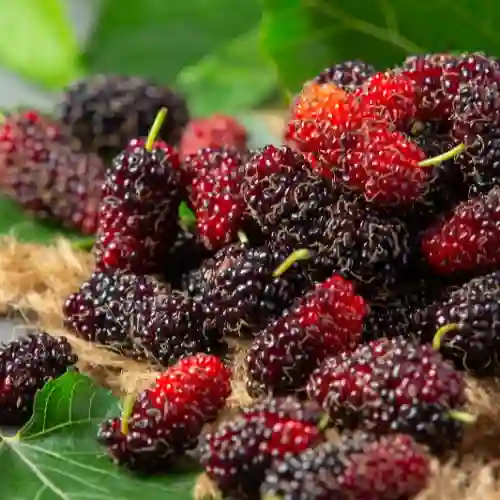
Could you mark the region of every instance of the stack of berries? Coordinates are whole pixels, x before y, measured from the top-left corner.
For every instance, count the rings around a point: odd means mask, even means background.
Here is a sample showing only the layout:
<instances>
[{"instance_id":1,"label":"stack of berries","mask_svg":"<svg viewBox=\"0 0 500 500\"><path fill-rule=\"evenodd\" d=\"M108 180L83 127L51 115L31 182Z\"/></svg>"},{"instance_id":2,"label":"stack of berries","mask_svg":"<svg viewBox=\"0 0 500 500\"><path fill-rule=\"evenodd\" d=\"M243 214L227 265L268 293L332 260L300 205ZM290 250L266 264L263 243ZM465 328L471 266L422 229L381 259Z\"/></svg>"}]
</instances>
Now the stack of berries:
<instances>
[{"instance_id":1,"label":"stack of berries","mask_svg":"<svg viewBox=\"0 0 500 500\"><path fill-rule=\"evenodd\" d=\"M167 368L154 387L141 394L118 417L101 425L99 438L117 462L146 473L167 471L179 456L194 447L205 424L216 419L230 391L230 370L220 360L232 357L231 348L245 337L248 390L258 400L204 436L198 451L202 466L226 498L392 500L409 498L424 488L429 476L429 455L439 456L459 444L470 415L465 412L464 371L475 376L500 375L500 66L498 60L481 54L436 54L410 57L401 66L382 72L359 60L337 64L308 81L292 103L283 146L268 145L259 150L248 150L245 132L229 118L190 122L178 153L174 145L184 124L166 126L166 143L159 140L156 125L148 137L137 122L105 174L98 213L94 273L64 304L65 324L75 335L135 358L151 360ZM31 163L48 162L47 135L61 141L59 131L33 128L24 133L33 138L25 150ZM196 221L191 229L183 227L177 212L182 201L193 211ZM36 209L40 199L23 184L21 198ZM338 443L329 442L329 425L344 434ZM74 114L68 113L66 123L84 131ZM86 104L99 124L98 109ZM81 134L80 140L88 152L89 142ZM8 169L13 161L7 159L0 167Z\"/></svg>"}]
</instances>

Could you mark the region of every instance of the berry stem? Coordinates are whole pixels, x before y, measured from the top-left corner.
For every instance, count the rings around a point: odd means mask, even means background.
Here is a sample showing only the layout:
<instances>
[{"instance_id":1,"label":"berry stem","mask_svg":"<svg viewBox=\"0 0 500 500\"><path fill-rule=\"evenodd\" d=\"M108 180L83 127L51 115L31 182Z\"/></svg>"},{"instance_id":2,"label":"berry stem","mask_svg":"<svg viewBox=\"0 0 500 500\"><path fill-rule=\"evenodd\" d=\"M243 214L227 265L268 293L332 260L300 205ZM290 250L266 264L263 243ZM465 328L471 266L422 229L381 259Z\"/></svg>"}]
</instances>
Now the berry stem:
<instances>
[{"instance_id":1,"label":"berry stem","mask_svg":"<svg viewBox=\"0 0 500 500\"><path fill-rule=\"evenodd\" d=\"M238 240L239 238L240 243L244 244L248 244L249 240L247 236L244 232L240 230L240 231L237 232Z\"/></svg>"},{"instance_id":2,"label":"berry stem","mask_svg":"<svg viewBox=\"0 0 500 500\"><path fill-rule=\"evenodd\" d=\"M472 424L476 422L478 417L467 412L458 410L450 410L448 413L451 417L452 418L463 423L468 424Z\"/></svg>"},{"instance_id":3,"label":"berry stem","mask_svg":"<svg viewBox=\"0 0 500 500\"><path fill-rule=\"evenodd\" d=\"M85 250L90 251L92 248L95 242L95 237L91 236L93 237L89 237L79 238L71 242L71 247L75 249Z\"/></svg>"},{"instance_id":4,"label":"berry stem","mask_svg":"<svg viewBox=\"0 0 500 500\"><path fill-rule=\"evenodd\" d=\"M124 398L123 403L123 407L121 417L121 432L124 436L128 434L128 424L130 416L131 416L136 397L133 393L128 393Z\"/></svg>"},{"instance_id":5,"label":"berry stem","mask_svg":"<svg viewBox=\"0 0 500 500\"><path fill-rule=\"evenodd\" d=\"M188 206L183 201L179 207L178 214L178 218L181 225L190 230L196 228L196 216Z\"/></svg>"},{"instance_id":6,"label":"berry stem","mask_svg":"<svg viewBox=\"0 0 500 500\"><path fill-rule=\"evenodd\" d=\"M330 418L328 414L325 414L321 419L317 426L320 431L322 431L326 429L329 426L330 422Z\"/></svg>"},{"instance_id":7,"label":"berry stem","mask_svg":"<svg viewBox=\"0 0 500 500\"><path fill-rule=\"evenodd\" d=\"M156 140L160 130L166 118L167 114L168 108L162 107L157 114L153 124L148 135L145 146L146 151L151 152L153 148L154 143Z\"/></svg>"},{"instance_id":8,"label":"berry stem","mask_svg":"<svg viewBox=\"0 0 500 500\"><path fill-rule=\"evenodd\" d=\"M292 265L298 261L302 260L306 260L310 258L310 252L306 249L300 249L293 252L275 269L273 273L273 277L278 277L288 270Z\"/></svg>"},{"instance_id":9,"label":"berry stem","mask_svg":"<svg viewBox=\"0 0 500 500\"><path fill-rule=\"evenodd\" d=\"M436 332L433 338L432 343L432 347L437 350L439 350L440 349L442 340L445 335L452 331L458 330L460 327L459 325L455 323L450 323L452 324L447 324L439 328Z\"/></svg>"},{"instance_id":10,"label":"berry stem","mask_svg":"<svg viewBox=\"0 0 500 500\"><path fill-rule=\"evenodd\" d=\"M460 154L465 150L465 144L461 143L450 150L432 158L428 158L424 160L419 163L419 167L424 167L435 166Z\"/></svg>"}]
</instances>

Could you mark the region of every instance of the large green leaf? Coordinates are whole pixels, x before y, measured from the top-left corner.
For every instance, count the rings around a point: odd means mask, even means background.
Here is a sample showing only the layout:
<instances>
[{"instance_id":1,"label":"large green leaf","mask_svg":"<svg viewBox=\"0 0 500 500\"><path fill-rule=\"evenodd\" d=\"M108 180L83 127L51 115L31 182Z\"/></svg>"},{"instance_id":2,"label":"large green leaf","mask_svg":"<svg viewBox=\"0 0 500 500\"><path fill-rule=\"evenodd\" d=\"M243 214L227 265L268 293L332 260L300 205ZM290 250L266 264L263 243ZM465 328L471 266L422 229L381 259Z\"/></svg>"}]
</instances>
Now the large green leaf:
<instances>
[{"instance_id":1,"label":"large green leaf","mask_svg":"<svg viewBox=\"0 0 500 500\"><path fill-rule=\"evenodd\" d=\"M259 0L244 0L237 2L237 9L233 0L185 0L181 1L143 0L139 3L134 0L108 0L104 3L99 20L87 51L88 64L92 72L114 72L144 76L165 84L174 84L178 74L186 67L195 65L205 57L224 49L230 41L245 34L259 23L261 14L261 6Z\"/></svg>"},{"instance_id":2,"label":"large green leaf","mask_svg":"<svg viewBox=\"0 0 500 500\"><path fill-rule=\"evenodd\" d=\"M260 52L259 28L254 28L243 35L227 43L220 49L208 54L195 65L187 67L181 71L177 78L177 84L187 98L193 115L203 116L216 112L229 113L240 113L245 109L250 109L262 102L277 87L277 76L275 68Z\"/></svg>"},{"instance_id":3,"label":"large green leaf","mask_svg":"<svg viewBox=\"0 0 500 500\"><path fill-rule=\"evenodd\" d=\"M37 394L33 419L13 438L4 438L0 446L0 464L2 472L2 498L21 500L102 500L112 498L116 500L156 500L160 498L167 500L187 500L192 498L192 490L197 472L178 472L152 479L138 478L113 464L95 438L97 426L106 416L119 414L118 400L107 390L98 386L89 377L70 370L61 377L49 383Z\"/></svg>"},{"instance_id":4,"label":"large green leaf","mask_svg":"<svg viewBox=\"0 0 500 500\"><path fill-rule=\"evenodd\" d=\"M80 73L79 62L79 49L76 38L65 11L59 0L0 0L0 61L2 65L26 77L51 88L58 88L68 83L77 77Z\"/></svg>"},{"instance_id":5,"label":"large green leaf","mask_svg":"<svg viewBox=\"0 0 500 500\"><path fill-rule=\"evenodd\" d=\"M468 0L410 2L406 0L359 0L347 2L340 2L333 0L263 0L265 12L261 28L263 45L276 62L283 84L292 91L298 90L303 82L328 65L350 59L361 58L381 69L394 66L402 61L406 55L427 52L466 51L482 50L494 55L500 55L500 36L497 27L500 22L500 3L489 1L479 2Z\"/></svg>"}]
</instances>

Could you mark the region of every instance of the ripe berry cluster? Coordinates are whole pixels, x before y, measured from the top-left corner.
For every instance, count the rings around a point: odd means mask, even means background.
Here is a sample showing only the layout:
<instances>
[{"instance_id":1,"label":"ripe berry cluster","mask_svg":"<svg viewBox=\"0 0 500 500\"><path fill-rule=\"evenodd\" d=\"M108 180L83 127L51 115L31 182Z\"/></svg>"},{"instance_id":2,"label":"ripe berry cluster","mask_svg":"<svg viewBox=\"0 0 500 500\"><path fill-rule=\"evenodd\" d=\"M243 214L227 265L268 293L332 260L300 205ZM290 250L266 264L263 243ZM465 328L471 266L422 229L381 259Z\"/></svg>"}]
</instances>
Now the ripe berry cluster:
<instances>
[{"instance_id":1,"label":"ripe berry cluster","mask_svg":"<svg viewBox=\"0 0 500 500\"><path fill-rule=\"evenodd\" d=\"M99 438L117 462L143 472L164 472L182 454L194 447L204 425L217 417L230 391L230 372L218 356L231 358L235 337L249 341L245 364L249 393L259 400L203 438L199 450L201 465L228 499L279 498L346 499L407 499L425 486L430 470L426 450L438 455L459 443L466 419L464 369L477 376L500 374L500 167L500 62L481 54L433 54L408 58L400 67L381 72L358 60L337 64L306 83L291 105L284 145L249 150L244 132L234 121L220 118L189 124L179 150L158 138L163 109L146 139L139 130L124 144L105 173L96 224L95 273L64 303L65 325L81 337L139 359L149 359L167 368L156 384L125 407L123 415L102 425ZM187 230L177 218L181 201L195 213L195 226ZM340 443L330 443L325 427L332 425L345 434Z\"/></svg>"},{"instance_id":2,"label":"ripe berry cluster","mask_svg":"<svg viewBox=\"0 0 500 500\"><path fill-rule=\"evenodd\" d=\"M30 333L8 343L0 346L0 425L15 426L20 426L26 423L32 414L35 395L47 382L64 374L67 369L74 366L77 361L77 356L73 353L71 345L65 337L54 338L46 333L41 331Z\"/></svg>"}]
</instances>

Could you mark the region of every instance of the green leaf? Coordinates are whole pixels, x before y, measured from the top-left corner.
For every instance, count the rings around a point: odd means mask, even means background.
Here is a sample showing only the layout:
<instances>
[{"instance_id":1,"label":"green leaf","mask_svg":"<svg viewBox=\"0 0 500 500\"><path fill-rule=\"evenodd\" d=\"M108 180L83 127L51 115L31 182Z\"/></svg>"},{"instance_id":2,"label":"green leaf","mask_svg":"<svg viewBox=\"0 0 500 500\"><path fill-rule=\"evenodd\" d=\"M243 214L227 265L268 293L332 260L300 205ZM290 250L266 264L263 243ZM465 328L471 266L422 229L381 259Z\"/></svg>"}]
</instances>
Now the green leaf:
<instances>
[{"instance_id":1,"label":"green leaf","mask_svg":"<svg viewBox=\"0 0 500 500\"><path fill-rule=\"evenodd\" d=\"M197 64L202 58L224 47L229 41L246 33L259 23L261 14L260 0L245 0L238 2L237 9L233 0L185 0L181 1L143 0L139 3L135 0L106 0L103 6L99 20L87 51L88 64L92 72L112 72L143 76L164 84L173 84L177 76L185 67Z\"/></svg>"},{"instance_id":2,"label":"green leaf","mask_svg":"<svg viewBox=\"0 0 500 500\"><path fill-rule=\"evenodd\" d=\"M264 14L261 24L261 41L264 48L275 62L282 86L288 91L295 91L301 88L302 83L330 63L332 54L330 35L327 29L327 23L318 26L314 18L314 12L306 7L303 0L263 0L264 6Z\"/></svg>"},{"instance_id":3,"label":"green leaf","mask_svg":"<svg viewBox=\"0 0 500 500\"><path fill-rule=\"evenodd\" d=\"M50 88L59 88L77 78L81 71L79 65L79 47L72 26L60 1L56 0L0 0L0 62L6 67L28 78L36 81Z\"/></svg>"},{"instance_id":4,"label":"green leaf","mask_svg":"<svg viewBox=\"0 0 500 500\"><path fill-rule=\"evenodd\" d=\"M181 88L189 103L192 113L198 116L202 116L217 112L230 114L250 109L259 104L270 95L277 85L277 76L275 68L262 54L260 50L259 28L254 28L243 35L227 43L219 50L214 51L203 58L195 65L187 67L181 71L177 78L177 86Z\"/></svg>"},{"instance_id":5,"label":"green leaf","mask_svg":"<svg viewBox=\"0 0 500 500\"><path fill-rule=\"evenodd\" d=\"M107 390L96 385L92 379L75 371L69 371L61 377L48 383L36 396L33 419L13 438L4 438L0 446L0 464L2 471L2 498L21 500L106 500L112 498L116 500L156 500L160 498L167 500L191 500L196 473L175 473L151 479L143 479L134 476L113 464L95 438L96 430L100 421L119 412L119 401Z\"/></svg>"},{"instance_id":6,"label":"green leaf","mask_svg":"<svg viewBox=\"0 0 500 500\"><path fill-rule=\"evenodd\" d=\"M64 229L55 223L47 221L38 220L28 214L14 201L7 198L0 197L0 212L2 216L0 219L0 234L12 234L21 241L28 242L49 243L59 236L65 236L71 239L82 237L78 233Z\"/></svg>"},{"instance_id":7,"label":"green leaf","mask_svg":"<svg viewBox=\"0 0 500 500\"><path fill-rule=\"evenodd\" d=\"M409 2L405 0L361 0L346 2L331 0L263 0L265 12L261 26L263 46L272 57L277 65L283 85L291 91L298 91L304 81L312 77L324 68L337 62L360 57L380 69L396 66L409 54L429 52L468 51L482 50L492 55L500 55L500 34L497 27L500 22L500 4L462 0L435 2Z\"/></svg>"}]
</instances>

